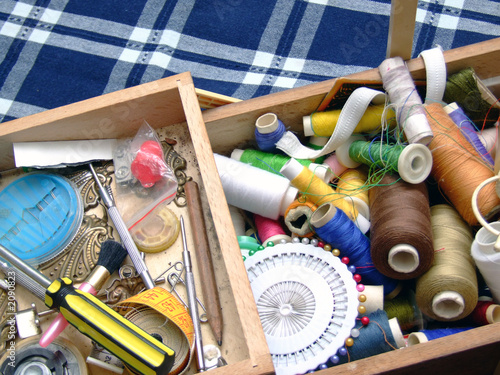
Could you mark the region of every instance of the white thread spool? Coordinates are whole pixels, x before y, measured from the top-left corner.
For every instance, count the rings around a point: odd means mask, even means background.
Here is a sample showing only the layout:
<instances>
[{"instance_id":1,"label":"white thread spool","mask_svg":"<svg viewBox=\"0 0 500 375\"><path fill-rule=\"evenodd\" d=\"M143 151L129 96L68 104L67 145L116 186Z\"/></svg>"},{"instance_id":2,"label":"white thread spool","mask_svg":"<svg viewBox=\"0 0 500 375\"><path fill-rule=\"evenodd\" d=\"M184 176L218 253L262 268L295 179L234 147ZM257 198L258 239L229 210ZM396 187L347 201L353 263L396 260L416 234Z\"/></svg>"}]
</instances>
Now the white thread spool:
<instances>
[{"instance_id":1,"label":"white thread spool","mask_svg":"<svg viewBox=\"0 0 500 375\"><path fill-rule=\"evenodd\" d=\"M359 140L366 141L366 138L360 135L351 135L343 144L339 146L335 152L336 157L338 162L342 165L347 168L356 168L361 164L352 160L349 156L349 149L352 143Z\"/></svg>"},{"instance_id":2,"label":"white thread spool","mask_svg":"<svg viewBox=\"0 0 500 375\"><path fill-rule=\"evenodd\" d=\"M500 252L496 252L494 246L499 236L497 236L484 227L482 227L477 233L471 248L471 254L480 272L489 288L495 303L500 303L500 279L498 276L500 269ZM489 223L494 230L500 231L500 222Z\"/></svg>"},{"instance_id":3,"label":"white thread spool","mask_svg":"<svg viewBox=\"0 0 500 375\"><path fill-rule=\"evenodd\" d=\"M489 128L482 131L478 134L480 140L483 145L493 159L495 159L498 140L497 139L497 126L494 126L496 127Z\"/></svg>"},{"instance_id":4,"label":"white thread spool","mask_svg":"<svg viewBox=\"0 0 500 375\"><path fill-rule=\"evenodd\" d=\"M405 342L403 334L398 321L397 318L390 318L388 322L394 339L397 346L399 348L405 347Z\"/></svg>"},{"instance_id":5,"label":"white thread spool","mask_svg":"<svg viewBox=\"0 0 500 375\"><path fill-rule=\"evenodd\" d=\"M245 230L245 220L243 215L239 208L232 205L229 205L229 210L232 222L235 230L236 236L244 236L246 235Z\"/></svg>"},{"instance_id":6,"label":"white thread spool","mask_svg":"<svg viewBox=\"0 0 500 375\"><path fill-rule=\"evenodd\" d=\"M378 310L383 310L384 306L384 289L383 285L364 285L365 289L360 294L366 295L366 301L362 303L365 307L367 311L362 315L367 315Z\"/></svg>"},{"instance_id":7,"label":"white thread spool","mask_svg":"<svg viewBox=\"0 0 500 375\"><path fill-rule=\"evenodd\" d=\"M395 57L384 60L379 67L379 71L382 77L384 89L388 92L390 100L396 107L396 112L399 125L403 131L409 143L420 143L425 145L429 144L433 137L433 133L426 117L422 102L409 71L401 57Z\"/></svg>"},{"instance_id":8,"label":"white thread spool","mask_svg":"<svg viewBox=\"0 0 500 375\"><path fill-rule=\"evenodd\" d=\"M298 194L298 190L291 186L288 179L218 154L214 154L215 160L224 191L226 197L227 203L247 211L276 220L279 216L284 214L289 205L294 201Z\"/></svg>"}]
</instances>

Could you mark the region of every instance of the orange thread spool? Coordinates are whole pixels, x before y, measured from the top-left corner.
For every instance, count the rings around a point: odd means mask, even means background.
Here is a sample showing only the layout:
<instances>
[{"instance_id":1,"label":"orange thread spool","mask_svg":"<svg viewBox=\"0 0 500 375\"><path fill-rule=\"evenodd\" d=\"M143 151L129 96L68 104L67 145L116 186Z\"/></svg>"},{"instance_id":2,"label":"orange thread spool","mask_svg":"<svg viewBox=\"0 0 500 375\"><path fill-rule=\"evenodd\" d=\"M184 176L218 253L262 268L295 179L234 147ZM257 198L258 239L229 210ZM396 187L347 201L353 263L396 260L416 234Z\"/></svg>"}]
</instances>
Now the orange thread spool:
<instances>
[{"instance_id":1,"label":"orange thread spool","mask_svg":"<svg viewBox=\"0 0 500 375\"><path fill-rule=\"evenodd\" d=\"M429 146L433 156L433 164L431 175L436 181L443 192L467 223L476 226L478 222L473 212L471 202L472 195L479 184L489 178L494 176L493 170L486 164L482 160L473 147L462 134L460 130L439 103L433 103L425 106L428 121L435 135ZM478 197L478 206L482 215L486 217L500 206L500 200L495 191L494 185L489 183L480 193Z\"/></svg>"},{"instance_id":2,"label":"orange thread spool","mask_svg":"<svg viewBox=\"0 0 500 375\"><path fill-rule=\"evenodd\" d=\"M310 237L314 235L314 230L310 224L309 221L312 214L317 208L317 205L310 200L304 194L297 199L289 205L284 215L285 224L291 232L296 234L302 237Z\"/></svg>"}]
</instances>

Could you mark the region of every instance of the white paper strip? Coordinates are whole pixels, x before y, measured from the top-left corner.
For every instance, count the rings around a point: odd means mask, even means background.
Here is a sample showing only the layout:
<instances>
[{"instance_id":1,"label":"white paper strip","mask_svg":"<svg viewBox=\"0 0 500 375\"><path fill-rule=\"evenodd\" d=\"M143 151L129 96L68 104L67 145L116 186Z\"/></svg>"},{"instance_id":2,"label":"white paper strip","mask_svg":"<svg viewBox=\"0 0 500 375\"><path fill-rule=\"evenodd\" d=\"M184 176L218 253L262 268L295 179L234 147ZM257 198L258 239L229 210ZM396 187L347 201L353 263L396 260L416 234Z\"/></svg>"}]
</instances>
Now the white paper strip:
<instances>
[{"instance_id":1,"label":"white paper strip","mask_svg":"<svg viewBox=\"0 0 500 375\"><path fill-rule=\"evenodd\" d=\"M13 144L16 167L25 167L42 168L47 167L56 168L87 163L91 161L104 160L113 160L113 150L116 144L116 139L100 139L98 140L60 141L36 142L22 142Z\"/></svg>"}]
</instances>

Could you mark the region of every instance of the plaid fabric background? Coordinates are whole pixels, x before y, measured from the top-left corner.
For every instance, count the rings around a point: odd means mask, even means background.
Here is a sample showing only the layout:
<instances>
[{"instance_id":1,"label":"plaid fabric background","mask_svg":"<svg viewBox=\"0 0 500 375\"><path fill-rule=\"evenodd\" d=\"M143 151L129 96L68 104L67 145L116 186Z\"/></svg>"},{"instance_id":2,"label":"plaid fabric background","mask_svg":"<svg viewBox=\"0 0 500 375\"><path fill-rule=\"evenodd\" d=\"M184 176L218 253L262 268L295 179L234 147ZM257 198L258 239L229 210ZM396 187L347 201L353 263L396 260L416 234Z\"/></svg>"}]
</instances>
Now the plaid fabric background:
<instances>
[{"instance_id":1,"label":"plaid fabric background","mask_svg":"<svg viewBox=\"0 0 500 375\"><path fill-rule=\"evenodd\" d=\"M375 67L385 58L391 0L263 0L259 1L229 0L136 0L132 1L30 0L18 1L0 0L0 123L9 120L186 71L190 71L198 88L242 99L246 99ZM418 6L416 30L412 55L417 56L421 51L440 45L446 50L500 36L500 2L483 0L421 0Z\"/></svg>"}]
</instances>

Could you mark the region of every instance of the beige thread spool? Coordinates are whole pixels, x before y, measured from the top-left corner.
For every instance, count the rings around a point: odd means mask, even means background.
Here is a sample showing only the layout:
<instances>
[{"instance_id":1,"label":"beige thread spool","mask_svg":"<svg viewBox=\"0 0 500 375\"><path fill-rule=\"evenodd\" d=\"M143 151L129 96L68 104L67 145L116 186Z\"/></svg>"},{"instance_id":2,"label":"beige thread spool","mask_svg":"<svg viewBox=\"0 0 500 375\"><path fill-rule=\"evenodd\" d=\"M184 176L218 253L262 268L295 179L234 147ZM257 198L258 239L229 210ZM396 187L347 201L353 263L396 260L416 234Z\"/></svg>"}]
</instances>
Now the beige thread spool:
<instances>
[{"instance_id":1,"label":"beige thread spool","mask_svg":"<svg viewBox=\"0 0 500 375\"><path fill-rule=\"evenodd\" d=\"M470 227L452 206L444 204L431 206L431 220L435 253L433 266L417 280L416 289L416 300L419 307L424 314L436 320L443 321L452 321L464 318L474 310L478 299L477 282L474 264L470 251L473 239Z\"/></svg>"}]
</instances>

